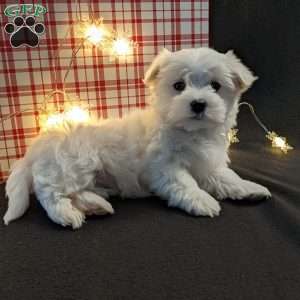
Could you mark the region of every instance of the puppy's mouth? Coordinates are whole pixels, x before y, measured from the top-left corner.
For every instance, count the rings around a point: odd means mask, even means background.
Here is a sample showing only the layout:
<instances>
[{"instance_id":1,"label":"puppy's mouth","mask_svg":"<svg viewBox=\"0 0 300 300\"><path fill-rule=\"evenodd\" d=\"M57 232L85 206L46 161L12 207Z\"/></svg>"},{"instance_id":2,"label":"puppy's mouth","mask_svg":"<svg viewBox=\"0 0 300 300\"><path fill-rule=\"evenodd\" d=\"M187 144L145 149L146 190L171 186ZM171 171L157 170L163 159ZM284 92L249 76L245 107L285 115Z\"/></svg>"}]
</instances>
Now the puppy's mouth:
<instances>
[{"instance_id":1,"label":"puppy's mouth","mask_svg":"<svg viewBox=\"0 0 300 300\"><path fill-rule=\"evenodd\" d=\"M194 114L191 118L191 119L196 120L202 120L204 116L204 112L196 114Z\"/></svg>"}]
</instances>

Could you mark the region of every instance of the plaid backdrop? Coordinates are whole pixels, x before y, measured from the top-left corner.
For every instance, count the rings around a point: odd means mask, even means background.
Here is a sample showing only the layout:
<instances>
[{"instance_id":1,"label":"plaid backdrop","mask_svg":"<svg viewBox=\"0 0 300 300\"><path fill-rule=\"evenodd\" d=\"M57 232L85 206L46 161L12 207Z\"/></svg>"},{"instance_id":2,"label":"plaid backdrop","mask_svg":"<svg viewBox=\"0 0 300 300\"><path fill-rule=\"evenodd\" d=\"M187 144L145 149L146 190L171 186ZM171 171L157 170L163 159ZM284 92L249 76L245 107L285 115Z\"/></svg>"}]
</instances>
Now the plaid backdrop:
<instances>
[{"instance_id":1,"label":"plaid backdrop","mask_svg":"<svg viewBox=\"0 0 300 300\"><path fill-rule=\"evenodd\" d=\"M1 44L0 77L0 112L2 116L26 109L31 109L1 123L0 136L0 179L5 179L13 161L23 156L27 147L38 133L40 127L38 110L45 96L55 88L61 88L63 79L69 64L72 51L77 47L80 42L76 25L78 18L92 17L96 18L103 17L105 26L120 31L127 31L138 46L133 55L125 62L115 60L111 61L106 53L97 48L84 46L78 53L66 81L65 87L68 93L76 95L85 103L94 117L105 118L112 116L121 117L130 110L143 108L146 104L147 92L142 81L145 71L157 53L164 47L174 51L184 48L208 46L208 0L188 1L88 1L45 1L39 2L49 10L42 18L37 19L45 25L45 32L42 36L38 47L34 48L26 47L12 48L9 42L9 36L4 30L5 24L12 20L4 15L4 9L10 4L33 2L0 1ZM64 101L63 96L58 95L49 101L55 105L63 105ZM69 35L64 38L69 28ZM55 59L59 50L59 58Z\"/></svg>"}]
</instances>

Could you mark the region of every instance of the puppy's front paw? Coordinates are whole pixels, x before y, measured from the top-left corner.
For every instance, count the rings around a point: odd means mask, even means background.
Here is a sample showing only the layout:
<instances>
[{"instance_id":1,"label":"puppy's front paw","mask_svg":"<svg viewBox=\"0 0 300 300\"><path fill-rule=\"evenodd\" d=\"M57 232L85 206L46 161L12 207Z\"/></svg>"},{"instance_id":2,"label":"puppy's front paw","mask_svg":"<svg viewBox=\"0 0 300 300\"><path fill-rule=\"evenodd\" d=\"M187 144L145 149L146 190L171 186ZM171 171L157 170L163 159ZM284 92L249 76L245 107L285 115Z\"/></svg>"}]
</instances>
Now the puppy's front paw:
<instances>
[{"instance_id":1,"label":"puppy's front paw","mask_svg":"<svg viewBox=\"0 0 300 300\"><path fill-rule=\"evenodd\" d=\"M220 205L215 199L211 197L210 199L201 199L192 201L191 208L189 213L196 216L208 216L212 217L217 216L220 214L221 209Z\"/></svg>"},{"instance_id":2,"label":"puppy's front paw","mask_svg":"<svg viewBox=\"0 0 300 300\"><path fill-rule=\"evenodd\" d=\"M271 194L269 190L265 187L261 185L247 180L243 180L241 185L239 189L230 193L229 198L238 200L243 199L258 200L267 199L271 198Z\"/></svg>"},{"instance_id":3,"label":"puppy's front paw","mask_svg":"<svg viewBox=\"0 0 300 300\"><path fill-rule=\"evenodd\" d=\"M185 211L192 215L197 216L208 216L212 217L217 216L220 214L221 208L219 203L212 197L208 194L202 194L202 193L196 198L192 199L186 204Z\"/></svg>"}]
</instances>

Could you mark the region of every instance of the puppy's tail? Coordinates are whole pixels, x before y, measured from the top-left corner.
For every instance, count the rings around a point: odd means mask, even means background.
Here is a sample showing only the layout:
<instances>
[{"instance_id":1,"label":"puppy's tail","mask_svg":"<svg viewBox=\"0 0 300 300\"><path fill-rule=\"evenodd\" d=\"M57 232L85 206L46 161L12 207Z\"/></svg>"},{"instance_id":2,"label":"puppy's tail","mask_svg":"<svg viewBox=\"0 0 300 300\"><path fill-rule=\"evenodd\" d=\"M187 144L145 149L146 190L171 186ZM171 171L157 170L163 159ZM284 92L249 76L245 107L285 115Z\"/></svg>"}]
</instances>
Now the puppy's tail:
<instances>
[{"instance_id":1,"label":"puppy's tail","mask_svg":"<svg viewBox=\"0 0 300 300\"><path fill-rule=\"evenodd\" d=\"M31 168L28 164L24 158L16 162L8 179L6 185L6 194L9 200L7 212L5 214L3 219L5 224L8 225L12 221L18 218L23 215L29 206L30 200L29 202L29 197L32 181L32 177Z\"/></svg>"}]
</instances>

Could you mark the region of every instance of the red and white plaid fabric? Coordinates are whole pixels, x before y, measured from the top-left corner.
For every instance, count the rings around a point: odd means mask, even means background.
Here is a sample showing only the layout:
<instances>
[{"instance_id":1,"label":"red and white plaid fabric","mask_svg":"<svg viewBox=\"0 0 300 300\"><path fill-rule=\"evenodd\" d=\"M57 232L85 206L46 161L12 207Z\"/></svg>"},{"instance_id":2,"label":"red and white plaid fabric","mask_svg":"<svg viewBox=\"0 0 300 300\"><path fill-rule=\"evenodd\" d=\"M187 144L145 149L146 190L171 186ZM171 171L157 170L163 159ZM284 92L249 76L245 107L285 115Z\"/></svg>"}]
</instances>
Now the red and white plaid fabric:
<instances>
[{"instance_id":1,"label":"red and white plaid fabric","mask_svg":"<svg viewBox=\"0 0 300 300\"><path fill-rule=\"evenodd\" d=\"M39 108L45 96L54 89L62 87L62 81L69 64L72 51L77 47L80 42L76 25L78 14L83 18L90 17L98 18L103 17L105 26L118 31L127 31L133 40L137 42L138 46L133 55L127 62L117 61L111 61L106 53L102 53L101 49L85 46L79 51L66 81L66 89L69 95L76 95L85 103L94 117L105 118L112 116L121 116L134 109L143 108L146 104L147 91L142 81L145 71L157 53L164 47L174 51L179 49L203 46L208 46L208 32L209 0L187 1L182 0L164 1L77 1L52 1L38 1L49 10L40 20L45 25L46 31L42 36L38 47L34 48L27 47L11 48L9 41L9 36L4 30L5 24L11 20L3 14L5 8L10 4L15 4L19 1L0 1L0 22L1 30L0 47L1 51L0 70L0 114L4 116L26 109L32 109L3 122L0 129L0 179L6 179L12 162L23 156L27 146L31 144L32 140L39 132ZM56 105L63 105L65 99L59 94L49 101ZM55 59L60 44L59 60ZM64 37L70 25L70 35ZM26 3L35 3L30 0ZM54 80L57 73L57 82Z\"/></svg>"}]
</instances>

